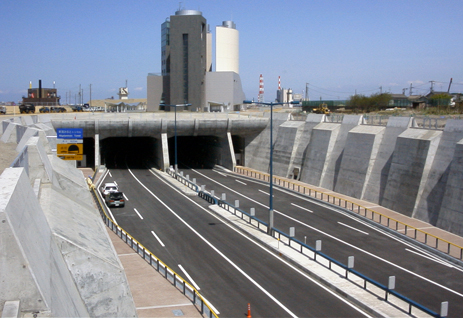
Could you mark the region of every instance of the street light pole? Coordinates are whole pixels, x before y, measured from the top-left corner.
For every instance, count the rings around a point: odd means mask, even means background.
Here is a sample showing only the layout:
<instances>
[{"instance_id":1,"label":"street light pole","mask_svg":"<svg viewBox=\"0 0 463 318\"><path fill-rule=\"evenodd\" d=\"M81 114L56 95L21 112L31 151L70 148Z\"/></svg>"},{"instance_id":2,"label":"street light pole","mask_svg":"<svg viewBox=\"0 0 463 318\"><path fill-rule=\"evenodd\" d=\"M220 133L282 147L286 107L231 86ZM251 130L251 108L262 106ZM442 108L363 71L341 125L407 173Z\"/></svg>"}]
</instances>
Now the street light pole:
<instances>
[{"instance_id":1,"label":"street light pole","mask_svg":"<svg viewBox=\"0 0 463 318\"><path fill-rule=\"evenodd\" d=\"M271 109L270 116L270 181L269 179L270 184L269 195L270 193L269 206L269 224L267 232L267 234L272 235L272 230L274 226L274 221L273 200L273 103L270 103L270 111Z\"/></svg>"},{"instance_id":2,"label":"street light pole","mask_svg":"<svg viewBox=\"0 0 463 318\"><path fill-rule=\"evenodd\" d=\"M269 181L269 196L270 194L269 203L269 223L267 231L267 234L272 235L272 231L274 227L274 220L273 197L273 105L281 105L285 103L276 103L272 102L268 103L264 102L260 102L246 101L246 100L242 102L245 104L257 104L266 105L270 106L270 153L269 172L270 176ZM290 104L299 104L299 101L294 101Z\"/></svg>"},{"instance_id":3,"label":"street light pole","mask_svg":"<svg viewBox=\"0 0 463 318\"><path fill-rule=\"evenodd\" d=\"M177 113L176 108L177 110L177 105L174 106L175 112L175 135L174 139L175 147L175 162L174 160L175 174L179 173L178 172L177 155L177 123L176 125L177 119Z\"/></svg>"},{"instance_id":4,"label":"street light pole","mask_svg":"<svg viewBox=\"0 0 463 318\"><path fill-rule=\"evenodd\" d=\"M168 106L169 108L169 112L171 107L174 107L174 114L175 112L174 121L174 154L175 152L174 158L174 162L175 172L177 175L178 171L177 152L177 107L182 106L191 106L191 104L187 103L183 103L185 104L177 104L173 105L169 104L160 104L160 106L164 106L164 107Z\"/></svg>"}]
</instances>

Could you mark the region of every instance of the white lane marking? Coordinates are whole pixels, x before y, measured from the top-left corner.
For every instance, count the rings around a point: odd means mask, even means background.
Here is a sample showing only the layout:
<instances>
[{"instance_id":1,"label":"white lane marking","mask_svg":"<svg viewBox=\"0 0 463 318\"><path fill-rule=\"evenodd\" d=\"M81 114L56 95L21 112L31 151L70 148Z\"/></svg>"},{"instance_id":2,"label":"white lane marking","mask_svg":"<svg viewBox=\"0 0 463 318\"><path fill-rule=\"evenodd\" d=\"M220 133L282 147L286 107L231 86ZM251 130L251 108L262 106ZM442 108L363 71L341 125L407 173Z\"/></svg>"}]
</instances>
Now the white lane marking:
<instances>
[{"instance_id":1,"label":"white lane marking","mask_svg":"<svg viewBox=\"0 0 463 318\"><path fill-rule=\"evenodd\" d=\"M417 277L437 286L453 293L463 298L463 294L449 288L423 276L419 275L414 272L376 255L360 248L354 245L340 239L334 236L320 230L282 213L276 210L273 211L279 214L318 232L355 249L368 255L372 257L382 261L403 271L409 274ZM268 206L248 197L237 191L228 187L213 179L199 172L192 169L195 172L202 175L206 178L222 186L227 189L240 195L255 203L268 208ZM334 211L337 211L332 208L328 208ZM387 233L381 233L388 236ZM394 237L390 236L389 237L394 239ZM406 243L401 242L405 245Z\"/></svg>"},{"instance_id":2,"label":"white lane marking","mask_svg":"<svg viewBox=\"0 0 463 318\"><path fill-rule=\"evenodd\" d=\"M313 213L313 211L306 208L300 206L293 203L290 204L301 209L307 211L311 213Z\"/></svg>"},{"instance_id":3,"label":"white lane marking","mask_svg":"<svg viewBox=\"0 0 463 318\"><path fill-rule=\"evenodd\" d=\"M258 191L262 192L262 193L267 195L270 196L269 192L268 192L258 189ZM274 197L274 196L275 195L271 196Z\"/></svg>"},{"instance_id":4,"label":"white lane marking","mask_svg":"<svg viewBox=\"0 0 463 318\"><path fill-rule=\"evenodd\" d=\"M338 221L337 223L341 225L351 229L357 231L366 235L369 235L369 233L358 229L354 227L343 223Z\"/></svg>"},{"instance_id":5,"label":"white lane marking","mask_svg":"<svg viewBox=\"0 0 463 318\"><path fill-rule=\"evenodd\" d=\"M126 193L123 193L123 197L124 197L126 201L130 201L129 200L125 194Z\"/></svg>"},{"instance_id":6,"label":"white lane marking","mask_svg":"<svg viewBox=\"0 0 463 318\"><path fill-rule=\"evenodd\" d=\"M134 208L134 210L141 219L143 219L142 215L138 212L136 208Z\"/></svg>"},{"instance_id":7,"label":"white lane marking","mask_svg":"<svg viewBox=\"0 0 463 318\"><path fill-rule=\"evenodd\" d=\"M156 238L162 247L165 247L165 245L161 240L156 234L154 231L151 231L152 235Z\"/></svg>"},{"instance_id":8,"label":"white lane marking","mask_svg":"<svg viewBox=\"0 0 463 318\"><path fill-rule=\"evenodd\" d=\"M217 248L211 243L207 240L197 231L176 213L165 203L161 200L140 181L133 173L129 168L128 170L132 175L135 180L143 187L157 200L169 211L183 223L187 227L209 246L219 255L233 267L252 283L284 310L292 317L297 317L277 299L253 279L237 265L233 262L224 254ZM192 200L190 198L189 200L194 203L199 207L206 211L208 211ZM188 198L187 196L184 197Z\"/></svg>"},{"instance_id":9,"label":"white lane marking","mask_svg":"<svg viewBox=\"0 0 463 318\"><path fill-rule=\"evenodd\" d=\"M118 225L118 224L113 214L112 213L111 209L108 207L107 210L110 215L111 219L113 220L116 225Z\"/></svg>"},{"instance_id":10,"label":"white lane marking","mask_svg":"<svg viewBox=\"0 0 463 318\"><path fill-rule=\"evenodd\" d=\"M225 177L229 177L227 175L218 171L214 170L213 171Z\"/></svg>"},{"instance_id":11,"label":"white lane marking","mask_svg":"<svg viewBox=\"0 0 463 318\"><path fill-rule=\"evenodd\" d=\"M345 299L323 285L309 276L304 272L300 270L280 257L276 254L252 239L231 225L227 223L223 223L238 234L240 235L259 247L270 255L274 257L299 274L340 300L354 309L358 311L367 317L372 317L360 310ZM221 256L231 264L249 280L253 283L267 295L285 310L287 309L277 300L253 280L233 263L224 255L214 247L208 242L197 232L182 219L174 213L174 215L178 218L188 227L216 251ZM175 187L159 176L150 170L152 174L168 186L195 205L210 215L223 222L219 216L205 208L200 205L192 199L180 191ZM143 184L141 185L150 192L154 196ZM137 180L140 184L142 183Z\"/></svg>"},{"instance_id":12,"label":"white lane marking","mask_svg":"<svg viewBox=\"0 0 463 318\"><path fill-rule=\"evenodd\" d=\"M188 273L183 267L182 265L178 264L179 267L184 274L190 281L195 288L196 288L199 292L200 288L196 283L191 277Z\"/></svg>"},{"instance_id":13,"label":"white lane marking","mask_svg":"<svg viewBox=\"0 0 463 318\"><path fill-rule=\"evenodd\" d=\"M247 184L241 181L235 179L235 181L244 185L248 185Z\"/></svg>"},{"instance_id":14,"label":"white lane marking","mask_svg":"<svg viewBox=\"0 0 463 318\"><path fill-rule=\"evenodd\" d=\"M450 264L448 264L435 257L434 257L431 255L427 255L423 253L406 248L404 250L417 255L435 262L442 265L461 271L463 271L463 270L454 266Z\"/></svg>"},{"instance_id":15,"label":"white lane marking","mask_svg":"<svg viewBox=\"0 0 463 318\"><path fill-rule=\"evenodd\" d=\"M110 171L108 169L108 173L111 178L112 178L112 175Z\"/></svg>"},{"instance_id":16,"label":"white lane marking","mask_svg":"<svg viewBox=\"0 0 463 318\"><path fill-rule=\"evenodd\" d=\"M115 181L112 182L117 186L118 186L117 182Z\"/></svg>"}]
</instances>

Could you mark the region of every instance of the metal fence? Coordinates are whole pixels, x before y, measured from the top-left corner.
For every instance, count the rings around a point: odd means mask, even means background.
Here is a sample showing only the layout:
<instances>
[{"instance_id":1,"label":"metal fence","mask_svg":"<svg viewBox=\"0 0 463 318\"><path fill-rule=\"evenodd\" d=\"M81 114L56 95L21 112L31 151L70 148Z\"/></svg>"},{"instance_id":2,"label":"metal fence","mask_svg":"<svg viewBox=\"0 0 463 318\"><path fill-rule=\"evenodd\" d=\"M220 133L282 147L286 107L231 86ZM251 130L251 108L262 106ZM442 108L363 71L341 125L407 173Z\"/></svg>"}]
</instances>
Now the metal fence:
<instances>
[{"instance_id":1,"label":"metal fence","mask_svg":"<svg viewBox=\"0 0 463 318\"><path fill-rule=\"evenodd\" d=\"M107 216L104 205L96 192L94 185L89 180L90 190L97 205L104 222L113 232L127 244L140 256L157 271L190 300L200 312L203 316L211 318L218 316L211 308L205 300L196 289L154 255L146 248L118 225L116 224Z\"/></svg>"},{"instance_id":2,"label":"metal fence","mask_svg":"<svg viewBox=\"0 0 463 318\"><path fill-rule=\"evenodd\" d=\"M407 308L402 310L407 311L409 315L417 315L417 310L427 314L433 317L445 317L416 302L388 287L370 278L342 263L319 251L315 248L303 243L280 230L273 228L271 232L271 236L302 254L325 266L332 271L343 276L347 279L354 280L348 276L354 276L362 281L363 289L376 294L379 294L374 288L381 290L384 294L385 301L391 301L390 296L394 296L398 299L406 303ZM268 224L233 205L223 200L218 200L218 205L229 212L250 224L255 226L262 231L268 232ZM447 303L443 301L441 309L446 307ZM400 306L394 303L395 306Z\"/></svg>"},{"instance_id":3,"label":"metal fence","mask_svg":"<svg viewBox=\"0 0 463 318\"><path fill-rule=\"evenodd\" d=\"M461 261L463 260L463 247L460 246L427 232L390 217L374 210L332 194L328 194L301 184L295 183L289 180L274 176L273 179L274 184L320 200L340 207L355 213L395 231L426 245L446 254ZM256 171L243 167L236 167L235 172L264 181L269 182L269 174Z\"/></svg>"}]
</instances>

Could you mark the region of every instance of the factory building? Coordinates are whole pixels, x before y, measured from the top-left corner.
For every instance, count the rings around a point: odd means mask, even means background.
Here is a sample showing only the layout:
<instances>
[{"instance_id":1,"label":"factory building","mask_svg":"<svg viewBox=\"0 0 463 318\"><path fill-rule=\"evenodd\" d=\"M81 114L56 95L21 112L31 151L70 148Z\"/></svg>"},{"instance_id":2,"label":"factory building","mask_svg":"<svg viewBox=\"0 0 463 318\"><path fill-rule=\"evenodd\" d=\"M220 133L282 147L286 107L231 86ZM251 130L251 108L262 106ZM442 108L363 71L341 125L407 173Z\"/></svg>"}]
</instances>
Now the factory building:
<instances>
[{"instance_id":1,"label":"factory building","mask_svg":"<svg viewBox=\"0 0 463 318\"><path fill-rule=\"evenodd\" d=\"M147 79L147 111L170 110L170 107L161 105L175 105L187 103L192 105L186 108L191 111L225 111L238 109L244 99L239 72L239 34L234 23L230 21L226 21L216 28L216 71L213 73L212 52L212 35L204 17L200 11L194 10L179 10L161 25L161 75L149 73Z\"/></svg>"}]
</instances>

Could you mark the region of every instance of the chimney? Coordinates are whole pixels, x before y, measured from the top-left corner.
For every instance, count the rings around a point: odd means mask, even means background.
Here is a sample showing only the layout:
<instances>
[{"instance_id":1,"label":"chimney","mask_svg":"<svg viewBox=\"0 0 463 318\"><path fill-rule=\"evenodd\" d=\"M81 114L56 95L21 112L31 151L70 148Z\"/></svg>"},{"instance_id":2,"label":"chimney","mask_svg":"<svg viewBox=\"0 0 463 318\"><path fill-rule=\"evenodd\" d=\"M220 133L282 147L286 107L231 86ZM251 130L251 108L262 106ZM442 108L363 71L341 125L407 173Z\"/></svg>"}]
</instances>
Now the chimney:
<instances>
[{"instance_id":1,"label":"chimney","mask_svg":"<svg viewBox=\"0 0 463 318\"><path fill-rule=\"evenodd\" d=\"M39 88L38 97L41 98L42 98L42 83L40 79L39 82Z\"/></svg>"}]
</instances>

